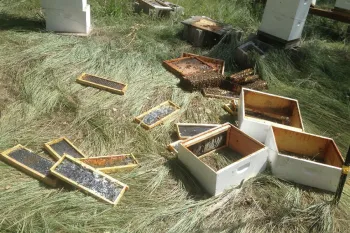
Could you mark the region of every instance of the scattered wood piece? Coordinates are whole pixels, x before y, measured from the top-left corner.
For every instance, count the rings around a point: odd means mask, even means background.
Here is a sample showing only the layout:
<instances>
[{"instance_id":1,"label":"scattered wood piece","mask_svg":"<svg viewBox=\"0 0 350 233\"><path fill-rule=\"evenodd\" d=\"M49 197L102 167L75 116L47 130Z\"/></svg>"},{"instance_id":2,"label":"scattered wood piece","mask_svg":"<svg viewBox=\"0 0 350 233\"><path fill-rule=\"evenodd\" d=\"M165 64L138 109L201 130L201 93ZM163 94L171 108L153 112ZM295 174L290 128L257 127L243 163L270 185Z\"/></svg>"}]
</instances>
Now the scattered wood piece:
<instances>
[{"instance_id":1,"label":"scattered wood piece","mask_svg":"<svg viewBox=\"0 0 350 233\"><path fill-rule=\"evenodd\" d=\"M113 155L97 157L84 158L78 159L82 162L88 165L93 167L98 170L107 174L120 172L123 171L128 171L133 169L139 166L139 164L135 157L131 154L124 154L120 155Z\"/></svg>"},{"instance_id":2,"label":"scattered wood piece","mask_svg":"<svg viewBox=\"0 0 350 233\"><path fill-rule=\"evenodd\" d=\"M86 192L93 196L98 198L111 204L116 205L119 201L124 193L128 188L128 186L113 178L78 160L71 156L65 154L61 158L50 170L53 175L77 188Z\"/></svg>"},{"instance_id":3,"label":"scattered wood piece","mask_svg":"<svg viewBox=\"0 0 350 233\"><path fill-rule=\"evenodd\" d=\"M54 162L47 159L36 154L30 150L23 146L19 144L19 145L5 151L0 154L1 159L2 159L9 164L30 176L31 176L41 181L50 186L55 187L57 184L57 179L56 179L50 175L50 169L54 164Z\"/></svg>"},{"instance_id":4,"label":"scattered wood piece","mask_svg":"<svg viewBox=\"0 0 350 233\"><path fill-rule=\"evenodd\" d=\"M75 158L85 158L86 156L75 146L67 138L63 137L56 139L44 144L44 147L48 152L51 155L56 159L56 161L60 159L64 154L67 154Z\"/></svg>"},{"instance_id":5,"label":"scattered wood piece","mask_svg":"<svg viewBox=\"0 0 350 233\"><path fill-rule=\"evenodd\" d=\"M251 75L255 74L254 73L254 70L251 68L247 69L246 69L237 73L233 74L230 76L230 80L234 81L238 83L240 82L238 81L245 77Z\"/></svg>"},{"instance_id":6,"label":"scattered wood piece","mask_svg":"<svg viewBox=\"0 0 350 233\"><path fill-rule=\"evenodd\" d=\"M180 107L170 101L166 101L161 104L142 114L134 119L135 122L140 123L142 127L148 130L153 128L173 116L179 111Z\"/></svg>"},{"instance_id":7,"label":"scattered wood piece","mask_svg":"<svg viewBox=\"0 0 350 233\"><path fill-rule=\"evenodd\" d=\"M92 87L107 91L113 93L117 94L124 95L127 88L127 85L122 83L103 78L96 76L84 73L79 77L78 77L76 81L81 84L83 85Z\"/></svg>"},{"instance_id":8,"label":"scattered wood piece","mask_svg":"<svg viewBox=\"0 0 350 233\"><path fill-rule=\"evenodd\" d=\"M235 93L230 91L219 89L221 88L204 88L203 87L202 92L205 97L213 98L224 99L229 99L231 100L239 98L239 96Z\"/></svg>"}]
</instances>

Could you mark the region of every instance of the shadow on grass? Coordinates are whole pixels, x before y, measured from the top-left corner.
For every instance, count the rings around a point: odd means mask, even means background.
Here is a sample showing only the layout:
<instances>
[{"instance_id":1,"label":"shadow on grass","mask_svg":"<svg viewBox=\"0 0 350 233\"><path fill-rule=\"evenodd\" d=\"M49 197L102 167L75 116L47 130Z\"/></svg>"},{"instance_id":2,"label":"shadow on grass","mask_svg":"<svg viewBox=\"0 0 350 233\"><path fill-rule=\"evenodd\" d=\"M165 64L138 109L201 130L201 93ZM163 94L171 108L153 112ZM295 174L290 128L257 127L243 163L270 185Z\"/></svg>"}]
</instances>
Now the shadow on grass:
<instances>
[{"instance_id":1,"label":"shadow on grass","mask_svg":"<svg viewBox=\"0 0 350 233\"><path fill-rule=\"evenodd\" d=\"M37 31L44 30L45 28L45 21L40 19L32 18L27 18L9 14L4 13L0 13L0 31L10 30L21 31Z\"/></svg>"},{"instance_id":2,"label":"shadow on grass","mask_svg":"<svg viewBox=\"0 0 350 233\"><path fill-rule=\"evenodd\" d=\"M171 176L176 180L176 181L181 182L191 198L192 198L197 201L202 200L206 200L204 199L210 198L209 194L206 194L206 191L201 187L199 182L192 175L186 168L177 158L172 158L174 159L169 159L165 164L165 166L169 168Z\"/></svg>"}]
</instances>

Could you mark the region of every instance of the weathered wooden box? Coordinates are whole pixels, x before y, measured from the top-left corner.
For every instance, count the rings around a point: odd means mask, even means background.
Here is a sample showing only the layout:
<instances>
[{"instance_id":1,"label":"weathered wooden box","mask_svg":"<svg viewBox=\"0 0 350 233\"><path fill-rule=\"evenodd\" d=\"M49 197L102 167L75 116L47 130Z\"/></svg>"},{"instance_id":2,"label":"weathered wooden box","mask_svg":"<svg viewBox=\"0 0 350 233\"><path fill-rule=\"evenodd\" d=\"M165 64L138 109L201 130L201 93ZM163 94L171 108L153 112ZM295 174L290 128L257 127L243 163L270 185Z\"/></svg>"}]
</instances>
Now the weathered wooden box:
<instances>
[{"instance_id":1,"label":"weathered wooden box","mask_svg":"<svg viewBox=\"0 0 350 233\"><path fill-rule=\"evenodd\" d=\"M173 11L173 9L168 5L163 2L154 0L136 0L134 3L134 9L136 13L140 13L142 12L146 14L148 14L152 16L162 17L165 16L169 16L171 11Z\"/></svg>"},{"instance_id":2,"label":"weathered wooden box","mask_svg":"<svg viewBox=\"0 0 350 233\"><path fill-rule=\"evenodd\" d=\"M193 174L210 195L218 195L226 189L239 185L245 180L255 176L259 173L265 170L267 162L268 153L267 148L261 143L250 137L229 123L223 125L186 140L179 145L178 158L189 170Z\"/></svg>"},{"instance_id":3,"label":"weathered wooden box","mask_svg":"<svg viewBox=\"0 0 350 233\"><path fill-rule=\"evenodd\" d=\"M98 170L86 164L71 156L64 154L56 164L50 169L51 173L58 178L87 193L97 198L107 202L111 204L116 205L119 201L125 192L128 188L128 186Z\"/></svg>"},{"instance_id":4,"label":"weathered wooden box","mask_svg":"<svg viewBox=\"0 0 350 233\"><path fill-rule=\"evenodd\" d=\"M0 154L0 158L4 161L30 176L31 176L43 182L48 185L55 187L57 184L57 179L50 175L50 169L55 163L47 159L36 154L30 150L23 146L19 144L19 145L5 151Z\"/></svg>"},{"instance_id":5,"label":"weathered wooden box","mask_svg":"<svg viewBox=\"0 0 350 233\"><path fill-rule=\"evenodd\" d=\"M277 177L285 180L292 181L296 183L334 192L336 191L342 171L344 160L335 143L332 139L302 132L298 132L291 130L272 126L269 130L265 143L268 148L269 146L269 162L271 166L272 173Z\"/></svg>"},{"instance_id":6,"label":"weathered wooden box","mask_svg":"<svg viewBox=\"0 0 350 233\"><path fill-rule=\"evenodd\" d=\"M299 105L297 100L266 93L243 88L241 92L239 103L238 112L239 128L244 132L250 136L263 143L265 142L267 133L271 125L278 126L280 127L297 131L304 131L304 129L300 112Z\"/></svg>"},{"instance_id":7,"label":"weathered wooden box","mask_svg":"<svg viewBox=\"0 0 350 233\"><path fill-rule=\"evenodd\" d=\"M131 170L139 166L139 164L135 157L131 154L124 154L120 155L115 155L107 156L95 157L83 158L79 159L80 161L97 169L98 170L107 174L114 173Z\"/></svg>"}]
</instances>

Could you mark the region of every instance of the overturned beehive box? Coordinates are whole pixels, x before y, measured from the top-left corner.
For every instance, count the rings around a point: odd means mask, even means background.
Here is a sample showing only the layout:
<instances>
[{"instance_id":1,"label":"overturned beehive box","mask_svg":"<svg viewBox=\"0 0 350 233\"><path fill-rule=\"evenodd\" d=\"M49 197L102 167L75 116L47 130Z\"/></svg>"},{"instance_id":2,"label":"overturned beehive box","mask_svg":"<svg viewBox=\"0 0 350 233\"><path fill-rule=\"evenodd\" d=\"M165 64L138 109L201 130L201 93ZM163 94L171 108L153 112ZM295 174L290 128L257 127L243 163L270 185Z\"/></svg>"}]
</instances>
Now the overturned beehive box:
<instances>
[{"instance_id":1,"label":"overturned beehive box","mask_svg":"<svg viewBox=\"0 0 350 233\"><path fill-rule=\"evenodd\" d=\"M151 129L160 124L166 120L169 119L175 115L179 111L180 107L170 101L166 101L161 104L142 114L134 119L135 122L139 123L143 127L146 129Z\"/></svg>"},{"instance_id":2,"label":"overturned beehive box","mask_svg":"<svg viewBox=\"0 0 350 233\"><path fill-rule=\"evenodd\" d=\"M302 132L297 132L292 130L271 126L267 135L265 144L269 147L269 160L271 167L272 173L277 177L285 180L292 181L296 183L334 192L336 191L342 171L344 160L335 143L332 139Z\"/></svg>"},{"instance_id":3,"label":"overturned beehive box","mask_svg":"<svg viewBox=\"0 0 350 233\"><path fill-rule=\"evenodd\" d=\"M204 16L192 16L192 17L182 22L184 26L184 30L183 35L184 39L192 44L197 47L210 47L218 43L222 39L224 35L232 29L230 25L218 22L214 20Z\"/></svg>"},{"instance_id":4,"label":"overturned beehive box","mask_svg":"<svg viewBox=\"0 0 350 233\"><path fill-rule=\"evenodd\" d=\"M271 125L293 130L298 131L303 131L304 129L300 111L298 102L297 100L252 90L243 88L240 96L238 113L239 127L241 130L250 136L261 142L265 142L267 133Z\"/></svg>"},{"instance_id":5,"label":"overturned beehive box","mask_svg":"<svg viewBox=\"0 0 350 233\"><path fill-rule=\"evenodd\" d=\"M81 84L87 86L92 87L103 90L113 93L117 94L124 95L127 88L127 85L122 83L110 80L96 76L84 73L79 77L78 77L76 81Z\"/></svg>"},{"instance_id":6,"label":"overturned beehive box","mask_svg":"<svg viewBox=\"0 0 350 233\"><path fill-rule=\"evenodd\" d=\"M54 162L47 159L36 154L30 150L21 145L18 145L14 147L5 151L0 154L1 159L11 165L30 176L31 176L43 182L48 185L55 187L57 184L57 179L50 175L50 169L54 164Z\"/></svg>"},{"instance_id":7,"label":"overturned beehive box","mask_svg":"<svg viewBox=\"0 0 350 233\"><path fill-rule=\"evenodd\" d=\"M185 123L177 123L176 125L176 129L179 139L184 140L182 139L187 139L194 136L209 130L214 128L220 126L220 124L203 124Z\"/></svg>"},{"instance_id":8,"label":"overturned beehive box","mask_svg":"<svg viewBox=\"0 0 350 233\"><path fill-rule=\"evenodd\" d=\"M193 56L189 56L187 57L183 57L169 60L163 61L163 66L178 77L181 78L193 75L197 73L201 73L211 71L217 71L216 69L216 65L211 64L203 60L202 58Z\"/></svg>"},{"instance_id":9,"label":"overturned beehive box","mask_svg":"<svg viewBox=\"0 0 350 233\"><path fill-rule=\"evenodd\" d=\"M116 205L119 201L124 193L128 188L128 186L96 169L88 165L83 163L71 156L64 154L60 159L50 170L52 174L61 180L68 183L77 188L97 198L107 202L111 204Z\"/></svg>"},{"instance_id":10,"label":"overturned beehive box","mask_svg":"<svg viewBox=\"0 0 350 233\"><path fill-rule=\"evenodd\" d=\"M136 0L134 3L134 9L136 13L140 13L142 12L149 15L159 17L169 16L171 11L174 9L167 4L162 1L154 0Z\"/></svg>"},{"instance_id":11,"label":"overturned beehive box","mask_svg":"<svg viewBox=\"0 0 350 233\"><path fill-rule=\"evenodd\" d=\"M86 156L66 138L65 137L61 137L61 138L56 139L44 144L44 147L48 152L51 155L57 160L58 160L65 154L67 154L75 158L85 158Z\"/></svg>"},{"instance_id":12,"label":"overturned beehive box","mask_svg":"<svg viewBox=\"0 0 350 233\"><path fill-rule=\"evenodd\" d=\"M226 189L239 185L245 180L255 176L259 173L265 170L268 154L267 148L262 144L244 133L237 128L230 124L226 123L220 127L215 128L188 139L179 144L178 158L189 170L193 174L210 195L217 195L221 193Z\"/></svg>"},{"instance_id":13,"label":"overturned beehive box","mask_svg":"<svg viewBox=\"0 0 350 233\"><path fill-rule=\"evenodd\" d=\"M196 57L210 65L216 70L217 70L217 72L222 74L223 75L224 75L225 69L225 61L220 59L211 58L211 57L202 56L190 53L184 53L183 52L182 57Z\"/></svg>"},{"instance_id":14,"label":"overturned beehive box","mask_svg":"<svg viewBox=\"0 0 350 233\"><path fill-rule=\"evenodd\" d=\"M98 170L107 174L114 173L131 170L139 166L139 164L135 157L131 154L125 154L121 155L114 155L108 156L94 157L78 159L82 162L93 167Z\"/></svg>"}]
</instances>

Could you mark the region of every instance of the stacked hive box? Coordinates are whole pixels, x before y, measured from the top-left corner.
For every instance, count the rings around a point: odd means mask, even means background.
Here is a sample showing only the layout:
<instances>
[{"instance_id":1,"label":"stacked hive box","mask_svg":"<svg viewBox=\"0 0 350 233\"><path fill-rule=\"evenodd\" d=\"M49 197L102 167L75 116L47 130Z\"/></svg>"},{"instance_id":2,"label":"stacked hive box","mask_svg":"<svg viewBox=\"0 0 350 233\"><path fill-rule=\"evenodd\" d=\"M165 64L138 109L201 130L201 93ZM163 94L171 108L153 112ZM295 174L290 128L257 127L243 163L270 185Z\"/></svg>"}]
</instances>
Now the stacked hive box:
<instances>
[{"instance_id":1,"label":"stacked hive box","mask_svg":"<svg viewBox=\"0 0 350 233\"><path fill-rule=\"evenodd\" d=\"M259 33L265 34L276 38L286 42L293 41L300 39L312 0L268 0L265 9L261 25L259 29Z\"/></svg>"},{"instance_id":2,"label":"stacked hive box","mask_svg":"<svg viewBox=\"0 0 350 233\"><path fill-rule=\"evenodd\" d=\"M87 0L59 0L61 1L53 0L41 0L41 5L45 12L46 26L46 30L51 31L69 33L78 33L87 34L91 31L90 22L90 5L87 4Z\"/></svg>"}]
</instances>

